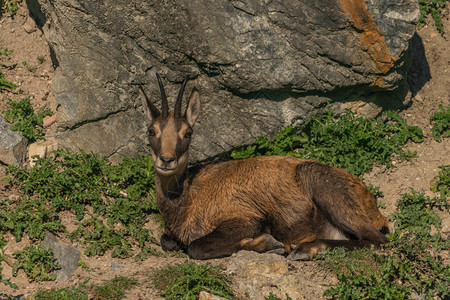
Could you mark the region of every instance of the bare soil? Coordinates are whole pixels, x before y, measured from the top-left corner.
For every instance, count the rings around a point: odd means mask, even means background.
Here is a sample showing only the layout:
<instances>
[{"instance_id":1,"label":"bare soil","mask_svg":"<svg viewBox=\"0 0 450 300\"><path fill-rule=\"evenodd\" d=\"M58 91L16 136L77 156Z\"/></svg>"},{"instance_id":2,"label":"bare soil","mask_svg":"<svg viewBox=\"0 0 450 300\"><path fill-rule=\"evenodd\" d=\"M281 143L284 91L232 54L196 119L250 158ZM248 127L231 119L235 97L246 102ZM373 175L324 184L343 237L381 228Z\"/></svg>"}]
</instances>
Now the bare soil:
<instances>
[{"instance_id":1,"label":"bare soil","mask_svg":"<svg viewBox=\"0 0 450 300\"><path fill-rule=\"evenodd\" d=\"M417 31L412 41L414 59L408 79L412 95L409 105L399 113L408 120L409 125L416 125L424 129L425 141L419 144L411 143L407 145L406 149L417 152L417 157L408 161L402 160L394 161L393 168L375 167L373 171L364 177L367 182L379 187L384 194L382 201L387 205L383 211L387 216L395 210L395 204L402 194L410 192L411 188L431 195L430 186L435 182L440 165L450 165L450 139L444 139L440 144L431 138L430 116L437 110L440 103L446 107L450 104L450 24L448 10L443 22L447 32L441 36L430 19L427 26ZM12 92L8 91L0 93L0 111L4 111L8 99L18 100L24 97L29 97L33 106L38 109L47 103L53 112L57 111L56 102L51 90L51 82L53 71L49 48L42 33L36 26L25 7L21 7L13 20L5 14L0 20L0 48L14 51L10 56L0 56L0 67L8 81L15 83L19 88ZM113 259L109 253L100 257L81 256L88 269L79 268L67 282L30 282L21 270L16 278L11 276L11 266L2 261L4 278L11 278L14 283L18 285L19 290L13 290L0 285L0 290L13 295L24 295L26 299L41 289L59 288L74 286L89 279L89 284L98 284L120 275L139 279L139 285L127 293L127 299L160 299L148 278L151 271L173 263L185 261L189 258L170 257L166 258L151 256L143 262L136 262L133 258L125 259ZM309 284L304 288L305 299L318 299L318 289L323 290L323 284L329 282L331 276L326 279L318 275L314 279L317 285ZM316 262L293 262L292 272L300 274L316 274L317 266ZM7 235L8 243L5 249L5 254L11 256L13 252L22 249L31 242L25 237L20 243L16 243L12 235ZM0 197L14 197L19 194L2 181L0 185ZM448 235L450 231L450 215L442 213L443 222L443 232ZM214 264L226 265L228 258L209 261ZM72 223L69 215L63 217L63 223L68 224ZM5 177L5 167L0 165L0 178ZM52 125L48 124L47 136L52 135ZM75 245L82 251L82 245ZM22 0L21 5L26 5Z\"/></svg>"}]
</instances>

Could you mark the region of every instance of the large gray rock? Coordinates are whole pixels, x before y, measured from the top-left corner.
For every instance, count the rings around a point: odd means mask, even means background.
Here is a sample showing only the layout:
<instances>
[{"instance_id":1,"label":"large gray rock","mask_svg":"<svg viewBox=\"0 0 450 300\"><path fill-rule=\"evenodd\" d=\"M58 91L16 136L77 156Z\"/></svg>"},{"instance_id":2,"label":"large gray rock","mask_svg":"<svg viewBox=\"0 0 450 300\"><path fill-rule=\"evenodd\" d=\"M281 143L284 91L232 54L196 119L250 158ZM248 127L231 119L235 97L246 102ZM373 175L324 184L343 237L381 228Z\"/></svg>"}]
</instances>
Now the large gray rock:
<instances>
[{"instance_id":1,"label":"large gray rock","mask_svg":"<svg viewBox=\"0 0 450 300\"><path fill-rule=\"evenodd\" d=\"M0 162L4 164L10 164L21 165L25 158L27 151L27 139L19 132L10 130L11 124L7 123L3 116L0 115Z\"/></svg>"},{"instance_id":2,"label":"large gray rock","mask_svg":"<svg viewBox=\"0 0 450 300\"><path fill-rule=\"evenodd\" d=\"M61 146L73 149L81 148L117 158L146 151L145 122L137 86L142 83L157 103L160 99L154 73L159 72L163 75L169 97L174 98L184 77L188 73L193 79L188 85L188 91L194 84L200 88L203 110L197 125L193 148L193 159L204 158L252 141L259 135L272 135L285 126L302 124L319 106L328 101L373 101L384 104L398 101L405 89L405 76L409 61L408 48L419 14L417 0L346 1L342 0L280 0L276 1L236 0L127 1L36 0L38 5L32 5L54 52L54 62L57 67L53 80L54 93L60 106L57 113L58 141ZM39 6L45 14L39 13Z\"/></svg>"}]
</instances>

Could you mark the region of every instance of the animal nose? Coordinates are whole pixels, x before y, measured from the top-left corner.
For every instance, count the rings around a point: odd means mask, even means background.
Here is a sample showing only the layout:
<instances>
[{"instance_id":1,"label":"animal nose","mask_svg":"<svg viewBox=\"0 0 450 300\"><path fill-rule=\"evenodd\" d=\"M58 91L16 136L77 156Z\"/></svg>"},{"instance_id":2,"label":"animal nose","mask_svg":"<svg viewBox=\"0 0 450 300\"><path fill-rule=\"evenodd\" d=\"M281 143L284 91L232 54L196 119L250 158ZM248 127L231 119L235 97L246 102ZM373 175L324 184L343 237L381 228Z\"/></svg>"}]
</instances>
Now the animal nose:
<instances>
[{"instance_id":1,"label":"animal nose","mask_svg":"<svg viewBox=\"0 0 450 300\"><path fill-rule=\"evenodd\" d=\"M175 157L160 156L160 160L165 164L168 164L174 161L175 161Z\"/></svg>"}]
</instances>

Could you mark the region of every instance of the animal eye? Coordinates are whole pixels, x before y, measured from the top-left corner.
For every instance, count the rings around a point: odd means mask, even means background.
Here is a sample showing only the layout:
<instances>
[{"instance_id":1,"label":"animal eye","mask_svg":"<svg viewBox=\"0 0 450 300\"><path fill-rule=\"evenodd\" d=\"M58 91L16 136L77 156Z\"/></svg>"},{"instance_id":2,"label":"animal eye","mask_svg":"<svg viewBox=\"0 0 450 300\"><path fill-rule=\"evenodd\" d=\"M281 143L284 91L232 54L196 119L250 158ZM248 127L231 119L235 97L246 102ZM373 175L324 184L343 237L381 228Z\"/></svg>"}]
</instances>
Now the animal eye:
<instances>
[{"instance_id":1,"label":"animal eye","mask_svg":"<svg viewBox=\"0 0 450 300\"><path fill-rule=\"evenodd\" d=\"M155 136L156 134L154 129L149 129L148 131L148 135L151 136Z\"/></svg>"},{"instance_id":2,"label":"animal eye","mask_svg":"<svg viewBox=\"0 0 450 300\"><path fill-rule=\"evenodd\" d=\"M191 138L192 137L192 133L194 133L190 130L187 130L185 134L185 138Z\"/></svg>"}]
</instances>

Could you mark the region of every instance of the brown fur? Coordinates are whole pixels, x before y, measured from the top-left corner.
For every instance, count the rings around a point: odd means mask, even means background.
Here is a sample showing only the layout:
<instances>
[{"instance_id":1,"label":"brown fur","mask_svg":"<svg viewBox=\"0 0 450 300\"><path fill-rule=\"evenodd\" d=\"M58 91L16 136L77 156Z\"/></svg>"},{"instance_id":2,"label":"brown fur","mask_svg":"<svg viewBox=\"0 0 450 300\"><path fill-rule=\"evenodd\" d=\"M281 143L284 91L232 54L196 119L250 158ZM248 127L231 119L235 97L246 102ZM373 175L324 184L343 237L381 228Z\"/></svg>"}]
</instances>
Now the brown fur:
<instances>
[{"instance_id":1,"label":"brown fur","mask_svg":"<svg viewBox=\"0 0 450 300\"><path fill-rule=\"evenodd\" d=\"M340 246L351 248L385 243L388 239L379 232L387 229L387 220L378 210L375 199L359 179L345 171L314 161L282 156L262 157L223 162L203 166L194 171L186 169L190 135L185 132L191 129L198 115L199 105L198 91L194 88L184 117L176 118L171 114L165 119L146 103L154 134L150 136L153 160L156 168L156 194L157 204L165 221L167 231L160 241L165 250L174 250L180 246L186 248L191 258L204 259L226 256L243 249L261 252L283 249L290 252L289 259L309 259L322 249ZM169 155L173 161L168 162Z\"/></svg>"}]
</instances>

